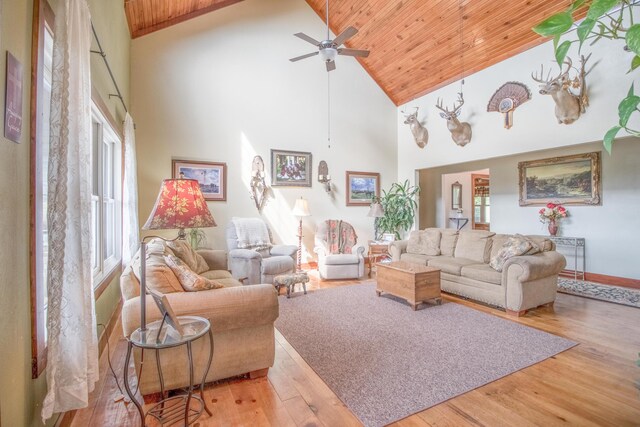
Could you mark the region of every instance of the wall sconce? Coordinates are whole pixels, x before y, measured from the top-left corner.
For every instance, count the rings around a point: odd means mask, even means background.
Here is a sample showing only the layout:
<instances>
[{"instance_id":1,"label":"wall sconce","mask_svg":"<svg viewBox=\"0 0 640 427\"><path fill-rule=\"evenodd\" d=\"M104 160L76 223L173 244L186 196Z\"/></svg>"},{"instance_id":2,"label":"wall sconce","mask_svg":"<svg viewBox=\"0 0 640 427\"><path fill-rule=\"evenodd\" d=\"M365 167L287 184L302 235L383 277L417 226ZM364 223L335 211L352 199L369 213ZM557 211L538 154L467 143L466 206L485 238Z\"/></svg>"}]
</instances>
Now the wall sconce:
<instances>
[{"instance_id":1,"label":"wall sconce","mask_svg":"<svg viewBox=\"0 0 640 427\"><path fill-rule=\"evenodd\" d=\"M324 184L326 193L331 193L332 189L331 186L331 178L329 174L328 167L327 163L323 160L319 162L318 173L318 182Z\"/></svg>"}]
</instances>

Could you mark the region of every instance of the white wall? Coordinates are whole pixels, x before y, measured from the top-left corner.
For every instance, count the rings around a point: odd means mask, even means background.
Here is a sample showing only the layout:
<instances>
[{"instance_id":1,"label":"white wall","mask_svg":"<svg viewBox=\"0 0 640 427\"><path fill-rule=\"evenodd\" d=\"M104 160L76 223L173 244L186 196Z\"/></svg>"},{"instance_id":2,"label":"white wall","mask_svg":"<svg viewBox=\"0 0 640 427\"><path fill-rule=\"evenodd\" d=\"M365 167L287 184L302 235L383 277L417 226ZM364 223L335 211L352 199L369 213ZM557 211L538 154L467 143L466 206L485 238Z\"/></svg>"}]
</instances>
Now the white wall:
<instances>
[{"instance_id":1,"label":"white wall","mask_svg":"<svg viewBox=\"0 0 640 427\"><path fill-rule=\"evenodd\" d=\"M471 174L477 174L490 175L490 169L483 169L481 170L471 171L459 173L447 174L442 175L442 207L438 211L439 214L436 218L436 224L438 227L451 228L456 228L456 223L449 220L448 218L457 217L457 211L452 209L451 185L458 181L462 186L462 217L468 218L469 222L462 228L469 231L472 227L472 223L471 219L473 215L472 196L472 183Z\"/></svg>"},{"instance_id":2,"label":"white wall","mask_svg":"<svg viewBox=\"0 0 640 427\"><path fill-rule=\"evenodd\" d=\"M444 119L440 118L435 107L438 97L444 98L445 104L452 104L461 85L457 82L424 96L397 109L398 135L398 168L400 180L408 179L413 180L416 169L463 162L601 140L607 130L618 122L617 105L626 95L633 80L633 75L627 75L632 54L623 51L624 42L601 40L596 46L584 48L593 51L587 67L596 65L587 77L591 104L585 115L571 125L559 125L554 114L554 103L550 96L539 95L537 83L531 79L531 73L540 69L540 65L544 64L546 70L553 66L554 73L558 70L554 60L552 43L548 42L465 78L464 91L465 102L459 119L471 123L473 134L471 142L464 147L457 146L451 139ZM486 111L487 103L496 90L507 81L518 81L526 84L532 90L532 99L515 110L513 127L508 130L503 128L501 113ZM429 143L423 150L417 147L408 126L403 124L404 117L400 111L420 106L419 119L425 120L430 136ZM579 64L576 48L569 52L575 65Z\"/></svg>"},{"instance_id":3,"label":"white wall","mask_svg":"<svg viewBox=\"0 0 640 427\"><path fill-rule=\"evenodd\" d=\"M137 126L138 170L141 224L145 221L154 203L161 180L171 176L171 158L226 162L228 167L227 201L208 203L219 227L206 230L210 247L225 248L224 228L232 216L259 216L248 189L252 157L257 154L263 157L266 168L270 169L270 149L285 149L313 152L313 188L274 187L275 199L268 201L262 216L272 225L278 242L296 243L297 221L290 213L296 198L302 196L308 199L312 217L304 219L304 261L313 248L313 232L317 223L330 218L339 218L350 222L356 228L361 244L373 236L373 220L366 216L369 207L345 207L345 170L380 172L383 188L388 188L397 176L395 107L354 58L338 57L336 70L331 73L331 111L332 145L327 148L327 72L318 57L291 64L288 58L314 51L313 46L293 36L297 31L321 38L325 25L305 2L297 0L248 0L132 41L132 113ZM335 190L331 197L317 181L317 167L320 160L327 161Z\"/></svg>"}]
</instances>

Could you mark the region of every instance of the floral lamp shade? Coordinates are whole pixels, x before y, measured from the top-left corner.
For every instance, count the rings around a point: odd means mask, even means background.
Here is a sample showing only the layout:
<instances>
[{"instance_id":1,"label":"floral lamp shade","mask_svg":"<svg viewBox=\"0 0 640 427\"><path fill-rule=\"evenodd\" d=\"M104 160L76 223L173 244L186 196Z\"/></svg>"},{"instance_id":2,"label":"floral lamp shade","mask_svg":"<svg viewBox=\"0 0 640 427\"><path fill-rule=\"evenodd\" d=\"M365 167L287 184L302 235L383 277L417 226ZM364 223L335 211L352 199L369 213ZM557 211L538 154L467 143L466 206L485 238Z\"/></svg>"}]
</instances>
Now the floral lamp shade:
<instances>
[{"instance_id":1,"label":"floral lamp shade","mask_svg":"<svg viewBox=\"0 0 640 427\"><path fill-rule=\"evenodd\" d=\"M194 228L213 227L217 225L209 210L205 200L201 192L198 181L191 179L165 179L162 184L159 194L153 209L143 229L175 229Z\"/></svg>"}]
</instances>

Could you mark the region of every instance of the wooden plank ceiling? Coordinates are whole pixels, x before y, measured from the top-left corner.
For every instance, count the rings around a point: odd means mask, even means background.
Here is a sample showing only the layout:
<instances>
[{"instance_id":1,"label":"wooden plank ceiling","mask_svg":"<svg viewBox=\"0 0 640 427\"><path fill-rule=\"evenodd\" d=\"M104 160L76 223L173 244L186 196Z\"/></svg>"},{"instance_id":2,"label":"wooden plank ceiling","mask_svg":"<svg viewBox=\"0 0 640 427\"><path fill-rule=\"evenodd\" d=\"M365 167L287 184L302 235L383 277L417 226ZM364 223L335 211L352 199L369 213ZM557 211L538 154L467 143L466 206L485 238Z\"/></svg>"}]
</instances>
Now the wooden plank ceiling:
<instances>
[{"instance_id":1,"label":"wooden plank ceiling","mask_svg":"<svg viewBox=\"0 0 640 427\"><path fill-rule=\"evenodd\" d=\"M369 57L357 59L397 106L405 103L466 76L488 67L545 41L530 29L549 15L568 7L572 0L334 0L330 2L330 28L336 35L349 26L355 26L360 32L346 43L348 47L371 50ZM134 38L242 0L124 0L131 33ZM320 17L325 20L325 0L305 0ZM314 34L302 27L297 30L305 33L319 39L323 34ZM337 61L353 59L341 57ZM290 52L290 57L299 52Z\"/></svg>"},{"instance_id":2,"label":"wooden plank ceiling","mask_svg":"<svg viewBox=\"0 0 640 427\"><path fill-rule=\"evenodd\" d=\"M128 22L130 32L133 39L141 36L170 26L218 9L240 2L241 0L124 0L124 7Z\"/></svg>"}]
</instances>

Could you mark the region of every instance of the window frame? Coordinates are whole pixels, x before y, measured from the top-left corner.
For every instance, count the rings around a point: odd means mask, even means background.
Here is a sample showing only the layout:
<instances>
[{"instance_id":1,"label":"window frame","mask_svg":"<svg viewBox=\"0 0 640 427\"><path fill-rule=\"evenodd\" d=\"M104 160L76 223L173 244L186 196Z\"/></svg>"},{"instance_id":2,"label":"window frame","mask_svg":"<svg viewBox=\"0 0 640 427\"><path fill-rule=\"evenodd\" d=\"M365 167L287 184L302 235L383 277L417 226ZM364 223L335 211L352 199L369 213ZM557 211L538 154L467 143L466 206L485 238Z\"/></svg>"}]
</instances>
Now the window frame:
<instances>
[{"instance_id":1,"label":"window frame","mask_svg":"<svg viewBox=\"0 0 640 427\"><path fill-rule=\"evenodd\" d=\"M46 169L39 160L41 156L41 148L38 143L42 133L39 118L42 114L42 84L44 77L44 32L48 31L53 34L55 17L52 9L46 0L34 0L32 26L31 76L30 127L30 272L31 316L32 378L38 378L46 368L47 360L46 323L44 302L45 296L42 285L43 277L39 274L42 262L42 250L37 241L42 238L42 232L40 219L42 214L42 207L38 200L39 194L39 183Z\"/></svg>"}]
</instances>

